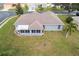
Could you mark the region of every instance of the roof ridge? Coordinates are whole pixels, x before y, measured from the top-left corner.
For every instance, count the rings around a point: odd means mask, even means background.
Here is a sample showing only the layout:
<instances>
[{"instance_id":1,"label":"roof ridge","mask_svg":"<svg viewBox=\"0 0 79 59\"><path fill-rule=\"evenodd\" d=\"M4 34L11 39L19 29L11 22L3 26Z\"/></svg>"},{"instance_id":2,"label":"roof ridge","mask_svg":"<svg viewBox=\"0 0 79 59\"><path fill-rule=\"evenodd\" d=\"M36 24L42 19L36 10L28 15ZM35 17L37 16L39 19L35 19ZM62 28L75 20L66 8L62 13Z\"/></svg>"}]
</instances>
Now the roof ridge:
<instances>
[{"instance_id":1,"label":"roof ridge","mask_svg":"<svg viewBox=\"0 0 79 59\"><path fill-rule=\"evenodd\" d=\"M34 28L38 28L43 29L43 25L37 20L36 20L29 25L29 29L33 27Z\"/></svg>"},{"instance_id":2,"label":"roof ridge","mask_svg":"<svg viewBox=\"0 0 79 59\"><path fill-rule=\"evenodd\" d=\"M38 20L36 20L30 24L30 26L35 23L42 25Z\"/></svg>"}]
</instances>

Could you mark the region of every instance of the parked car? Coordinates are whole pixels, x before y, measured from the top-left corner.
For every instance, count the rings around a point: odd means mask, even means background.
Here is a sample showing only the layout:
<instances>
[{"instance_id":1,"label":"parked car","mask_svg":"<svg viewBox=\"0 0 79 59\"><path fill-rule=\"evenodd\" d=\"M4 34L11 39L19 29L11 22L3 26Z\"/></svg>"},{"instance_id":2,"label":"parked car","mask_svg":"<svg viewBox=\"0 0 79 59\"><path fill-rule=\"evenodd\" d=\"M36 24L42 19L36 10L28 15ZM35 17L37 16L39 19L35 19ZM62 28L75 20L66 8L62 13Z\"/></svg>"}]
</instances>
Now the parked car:
<instances>
[{"instance_id":1,"label":"parked car","mask_svg":"<svg viewBox=\"0 0 79 59\"><path fill-rule=\"evenodd\" d=\"M79 16L79 12L78 13L77 11L76 16Z\"/></svg>"}]
</instances>

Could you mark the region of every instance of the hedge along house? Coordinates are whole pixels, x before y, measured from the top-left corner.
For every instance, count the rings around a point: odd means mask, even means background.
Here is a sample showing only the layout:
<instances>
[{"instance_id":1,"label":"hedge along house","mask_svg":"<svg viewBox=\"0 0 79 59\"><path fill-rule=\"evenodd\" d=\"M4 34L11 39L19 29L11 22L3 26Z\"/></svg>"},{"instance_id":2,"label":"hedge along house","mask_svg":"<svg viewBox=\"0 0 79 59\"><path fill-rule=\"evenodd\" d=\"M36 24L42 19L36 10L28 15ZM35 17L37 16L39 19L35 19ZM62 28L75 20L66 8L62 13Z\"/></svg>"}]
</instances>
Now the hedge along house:
<instances>
[{"instance_id":1,"label":"hedge along house","mask_svg":"<svg viewBox=\"0 0 79 59\"><path fill-rule=\"evenodd\" d=\"M33 35L43 35L44 33L44 31L62 31L64 26L63 22L52 12L45 12L41 13L35 12L31 12L33 13L28 13L20 16L15 23L15 29L16 33L17 33L21 35L30 35L28 36Z\"/></svg>"}]
</instances>

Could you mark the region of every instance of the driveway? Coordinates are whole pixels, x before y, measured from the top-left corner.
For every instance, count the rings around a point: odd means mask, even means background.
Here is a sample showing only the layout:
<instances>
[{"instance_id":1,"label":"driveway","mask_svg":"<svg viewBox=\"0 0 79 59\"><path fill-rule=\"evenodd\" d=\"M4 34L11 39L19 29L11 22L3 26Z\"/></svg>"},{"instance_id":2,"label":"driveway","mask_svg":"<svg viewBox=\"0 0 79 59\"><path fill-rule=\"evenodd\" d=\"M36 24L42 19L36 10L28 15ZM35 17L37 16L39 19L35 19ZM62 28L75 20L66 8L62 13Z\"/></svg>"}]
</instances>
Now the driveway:
<instances>
[{"instance_id":1,"label":"driveway","mask_svg":"<svg viewBox=\"0 0 79 59\"><path fill-rule=\"evenodd\" d=\"M17 15L16 14L15 12L7 11L0 11L0 22L1 22L8 17L13 16Z\"/></svg>"}]
</instances>

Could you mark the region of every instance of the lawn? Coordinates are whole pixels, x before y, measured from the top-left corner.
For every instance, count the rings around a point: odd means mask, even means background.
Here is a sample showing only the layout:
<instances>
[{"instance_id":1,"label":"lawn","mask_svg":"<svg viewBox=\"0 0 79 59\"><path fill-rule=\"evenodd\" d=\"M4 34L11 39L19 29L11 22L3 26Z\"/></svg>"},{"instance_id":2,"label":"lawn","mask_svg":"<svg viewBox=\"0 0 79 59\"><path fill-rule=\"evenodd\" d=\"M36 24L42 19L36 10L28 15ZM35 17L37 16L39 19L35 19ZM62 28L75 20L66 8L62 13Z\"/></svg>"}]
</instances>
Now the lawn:
<instances>
[{"instance_id":1,"label":"lawn","mask_svg":"<svg viewBox=\"0 0 79 59\"><path fill-rule=\"evenodd\" d=\"M37 55L38 56L43 55L47 56L46 55L54 56L52 55L61 55L59 56L64 55L79 55L79 34L78 32L74 32L71 36L70 35L68 39L65 39L64 33L62 32L44 32L46 33L42 36L38 36L34 37L35 36L29 36L31 37L27 36L26 37L24 36L17 36L14 32L14 25L13 25L16 20L18 17L14 17L16 18L12 18L5 26L0 29L0 55L15 55L13 56L18 55L31 55L29 56L33 55L33 56ZM62 14L61 16L57 15L64 21L67 16L63 16Z\"/></svg>"}]
</instances>

